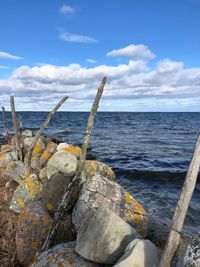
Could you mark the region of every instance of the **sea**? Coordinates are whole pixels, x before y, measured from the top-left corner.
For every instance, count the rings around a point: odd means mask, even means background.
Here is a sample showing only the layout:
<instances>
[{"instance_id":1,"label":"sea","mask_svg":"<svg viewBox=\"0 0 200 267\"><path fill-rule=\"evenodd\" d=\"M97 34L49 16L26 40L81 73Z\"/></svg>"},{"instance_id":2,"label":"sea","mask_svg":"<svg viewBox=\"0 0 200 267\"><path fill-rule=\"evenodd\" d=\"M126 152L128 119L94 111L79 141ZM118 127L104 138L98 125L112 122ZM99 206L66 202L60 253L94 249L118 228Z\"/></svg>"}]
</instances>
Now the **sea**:
<instances>
[{"instance_id":1,"label":"sea","mask_svg":"<svg viewBox=\"0 0 200 267\"><path fill-rule=\"evenodd\" d=\"M167 222L171 220L186 174L193 152L195 144L200 128L200 113L170 113L148 112L98 112L95 123L93 133L90 144L92 154L96 157L96 160L106 163L115 171L117 177L116 181L129 191L135 199L139 201L152 216L156 216ZM74 144L81 144L86 127L89 114L88 112L57 112L49 123L48 128L44 131L45 135L55 137L61 141ZM185 221L185 228L200 231L200 180L199 177L196 186ZM38 128L43 123L49 112L18 112L17 116L22 115L24 128ZM6 113L8 127L12 133L12 127L11 112ZM0 132L3 136L3 129L2 120L0 116Z\"/></svg>"}]
</instances>

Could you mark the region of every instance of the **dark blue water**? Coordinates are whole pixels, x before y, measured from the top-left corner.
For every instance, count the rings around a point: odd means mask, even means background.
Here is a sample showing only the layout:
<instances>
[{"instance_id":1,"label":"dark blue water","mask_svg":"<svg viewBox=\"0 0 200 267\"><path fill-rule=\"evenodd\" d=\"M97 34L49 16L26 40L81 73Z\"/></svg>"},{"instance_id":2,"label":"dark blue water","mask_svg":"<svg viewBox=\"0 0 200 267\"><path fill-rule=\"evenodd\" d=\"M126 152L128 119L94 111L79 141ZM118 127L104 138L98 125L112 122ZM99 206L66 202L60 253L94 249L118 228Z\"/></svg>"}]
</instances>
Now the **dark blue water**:
<instances>
[{"instance_id":1,"label":"dark blue water","mask_svg":"<svg viewBox=\"0 0 200 267\"><path fill-rule=\"evenodd\" d=\"M192 154L195 143L200 126L200 113L118 113L106 112L97 114L94 131L91 141L92 152L96 155L97 160L107 163L115 170L118 182L130 191L137 200L140 200L148 211L168 220L172 216L185 176ZM76 144L81 143L86 126L89 113L73 112L57 112L45 132L48 135L56 137L62 141ZM185 224L189 227L200 228L200 184L198 181ZM48 113L42 112L20 112L23 118L23 126L29 128L35 128L39 127L46 117ZM11 127L11 114L7 113L9 129ZM0 129L3 134L2 120L0 121Z\"/></svg>"}]
</instances>

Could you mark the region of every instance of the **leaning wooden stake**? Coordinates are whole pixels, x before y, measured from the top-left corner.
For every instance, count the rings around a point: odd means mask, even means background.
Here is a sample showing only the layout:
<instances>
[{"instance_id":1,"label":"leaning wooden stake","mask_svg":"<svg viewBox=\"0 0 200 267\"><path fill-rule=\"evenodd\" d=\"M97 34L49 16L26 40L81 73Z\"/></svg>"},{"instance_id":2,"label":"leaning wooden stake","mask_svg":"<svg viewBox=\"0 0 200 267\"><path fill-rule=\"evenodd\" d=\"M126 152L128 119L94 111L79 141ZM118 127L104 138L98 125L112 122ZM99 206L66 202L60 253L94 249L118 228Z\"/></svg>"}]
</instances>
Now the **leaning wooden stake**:
<instances>
[{"instance_id":1,"label":"leaning wooden stake","mask_svg":"<svg viewBox=\"0 0 200 267\"><path fill-rule=\"evenodd\" d=\"M180 197L175 210L174 216L173 216L171 228L168 238L160 263L159 267L170 267L171 262L174 254L178 246L180 238L180 233L182 230L183 225L190 201L194 190L198 175L198 173L200 165L200 135L199 135L196 143L194 152L186 177L181 193Z\"/></svg>"},{"instance_id":2,"label":"leaning wooden stake","mask_svg":"<svg viewBox=\"0 0 200 267\"><path fill-rule=\"evenodd\" d=\"M8 128L7 127L6 118L5 113L5 109L6 108L2 107L2 115L4 128L5 130L5 134L6 140L9 145L11 144L11 140Z\"/></svg>"},{"instance_id":3,"label":"leaning wooden stake","mask_svg":"<svg viewBox=\"0 0 200 267\"><path fill-rule=\"evenodd\" d=\"M34 137L33 141L28 150L27 153L25 161L25 167L26 175L29 175L31 167L31 161L32 153L33 149L41 135L43 131L47 126L49 122L55 113L60 107L68 98L68 96L65 96L56 106L48 115L45 121L41 126Z\"/></svg>"},{"instance_id":4,"label":"leaning wooden stake","mask_svg":"<svg viewBox=\"0 0 200 267\"><path fill-rule=\"evenodd\" d=\"M22 150L20 144L20 140L18 128L18 123L17 121L15 109L14 98L13 96L10 96L10 103L11 107L12 115L14 130L14 134L16 143L18 158L22 161Z\"/></svg>"},{"instance_id":5,"label":"leaning wooden stake","mask_svg":"<svg viewBox=\"0 0 200 267\"><path fill-rule=\"evenodd\" d=\"M86 156L90 138L92 133L95 118L99 104L103 91L106 82L106 78L104 77L98 89L96 97L92 107L91 112L88 119L88 122L82 145L82 151L78 164L77 170L74 177L72 181L69 185L67 189L62 198L62 200L55 214L53 223L44 244L43 243L42 251L44 251L50 248L53 243L56 234L61 221L63 216L67 211L73 207L76 200L80 191L82 182L81 177L82 177L82 173L85 163Z\"/></svg>"}]
</instances>

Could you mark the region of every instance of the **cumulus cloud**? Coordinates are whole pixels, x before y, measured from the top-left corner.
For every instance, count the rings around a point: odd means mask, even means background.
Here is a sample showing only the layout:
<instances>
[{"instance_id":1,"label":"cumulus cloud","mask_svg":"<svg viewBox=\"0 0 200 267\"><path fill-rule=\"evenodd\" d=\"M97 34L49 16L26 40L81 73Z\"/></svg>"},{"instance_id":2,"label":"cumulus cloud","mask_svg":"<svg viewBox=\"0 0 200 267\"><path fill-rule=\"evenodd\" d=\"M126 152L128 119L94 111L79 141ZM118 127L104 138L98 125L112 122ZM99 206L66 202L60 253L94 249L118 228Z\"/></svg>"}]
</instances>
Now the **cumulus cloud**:
<instances>
[{"instance_id":1,"label":"cumulus cloud","mask_svg":"<svg viewBox=\"0 0 200 267\"><path fill-rule=\"evenodd\" d=\"M10 59L17 60L21 59L23 58L9 53L8 52L0 51L0 58Z\"/></svg>"},{"instance_id":2,"label":"cumulus cloud","mask_svg":"<svg viewBox=\"0 0 200 267\"><path fill-rule=\"evenodd\" d=\"M75 9L68 5L64 4L60 9L60 11L59 9L60 13L67 15L65 14L69 15L67 14L73 15L75 13Z\"/></svg>"},{"instance_id":3,"label":"cumulus cloud","mask_svg":"<svg viewBox=\"0 0 200 267\"><path fill-rule=\"evenodd\" d=\"M138 45L132 44L123 48L117 49L115 49L111 51L106 54L108 56L116 57L121 56L125 56L129 58L138 58L151 59L155 57L154 53L146 46L142 44Z\"/></svg>"},{"instance_id":4,"label":"cumulus cloud","mask_svg":"<svg viewBox=\"0 0 200 267\"><path fill-rule=\"evenodd\" d=\"M94 43L99 42L96 39L88 36L77 34L66 32L62 31L61 33L60 31L59 37L63 40L67 42L84 43Z\"/></svg>"},{"instance_id":5,"label":"cumulus cloud","mask_svg":"<svg viewBox=\"0 0 200 267\"><path fill-rule=\"evenodd\" d=\"M53 104L64 95L69 95L70 99L68 107L73 109L84 107L84 111L86 106L94 97L98 86L103 76L107 76L107 82L103 97L103 101L107 101L102 105L106 110L113 105L113 109L127 108L125 103L128 103L127 107L131 107L131 100L146 111L148 106L151 109L158 107L163 107L167 103L166 111L171 109L168 107L181 106L184 108L188 105L194 105L196 109L200 103L200 68L186 68L183 62L174 61L169 59L164 59L158 62L155 67L150 67L148 61L142 57L129 60L126 64L110 65L101 65L90 67L85 67L79 64L75 63L66 66L44 65L31 67L27 66L22 66L14 70L9 78L0 80L1 101L5 100L10 94L14 94L16 98L25 109L32 107L37 108L35 103L42 103L37 109L48 109L49 105ZM122 106L114 103L123 103Z\"/></svg>"}]
</instances>

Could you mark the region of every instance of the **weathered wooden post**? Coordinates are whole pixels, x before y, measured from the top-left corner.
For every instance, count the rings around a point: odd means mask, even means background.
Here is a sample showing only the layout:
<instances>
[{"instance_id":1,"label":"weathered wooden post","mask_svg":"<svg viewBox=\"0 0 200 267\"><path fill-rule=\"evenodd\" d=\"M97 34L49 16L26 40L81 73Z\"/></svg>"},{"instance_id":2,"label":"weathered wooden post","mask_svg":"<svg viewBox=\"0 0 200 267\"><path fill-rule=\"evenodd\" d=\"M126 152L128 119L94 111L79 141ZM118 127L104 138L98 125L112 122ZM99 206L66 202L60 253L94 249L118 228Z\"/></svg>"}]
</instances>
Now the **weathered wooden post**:
<instances>
[{"instance_id":1,"label":"weathered wooden post","mask_svg":"<svg viewBox=\"0 0 200 267\"><path fill-rule=\"evenodd\" d=\"M87 126L83 140L82 147L82 151L78 164L77 170L74 177L72 181L69 185L67 189L62 198L62 200L55 214L52 226L44 243L42 248L42 252L50 248L53 243L56 234L61 221L63 216L69 209L73 207L76 200L75 197L76 196L78 197L79 192L80 192L82 181L81 182L82 173L85 163L86 156L90 138L92 133L94 122L99 104L104 88L106 81L106 77L104 77L99 87L88 119L88 123Z\"/></svg>"},{"instance_id":2,"label":"weathered wooden post","mask_svg":"<svg viewBox=\"0 0 200 267\"><path fill-rule=\"evenodd\" d=\"M5 131L5 135L7 143L10 145L11 144L11 140L8 128L7 129L7 125L5 113L5 107L2 107L2 113L3 123Z\"/></svg>"},{"instance_id":3,"label":"weathered wooden post","mask_svg":"<svg viewBox=\"0 0 200 267\"><path fill-rule=\"evenodd\" d=\"M45 128L46 127L56 111L60 108L60 107L68 98L68 96L65 96L56 106L48 115L45 121L41 126L40 128L35 135L33 141L28 150L27 153L25 161L25 167L26 175L29 175L31 167L31 162L32 152L35 145L40 137L40 136Z\"/></svg>"},{"instance_id":4,"label":"weathered wooden post","mask_svg":"<svg viewBox=\"0 0 200 267\"><path fill-rule=\"evenodd\" d=\"M186 177L181 193L179 200L176 207L172 221L171 229L166 243L160 263L159 267L170 267L171 262L174 254L178 246L180 238L180 233L182 230L183 225L185 218L189 205L196 183L198 175L200 164L200 135L199 135L196 143L193 155Z\"/></svg>"},{"instance_id":5,"label":"weathered wooden post","mask_svg":"<svg viewBox=\"0 0 200 267\"><path fill-rule=\"evenodd\" d=\"M22 161L22 151L20 143L20 139L18 129L18 124L16 116L15 107L14 100L14 96L10 96L10 103L11 107L12 115L14 130L14 134L16 143L18 158Z\"/></svg>"}]
</instances>

